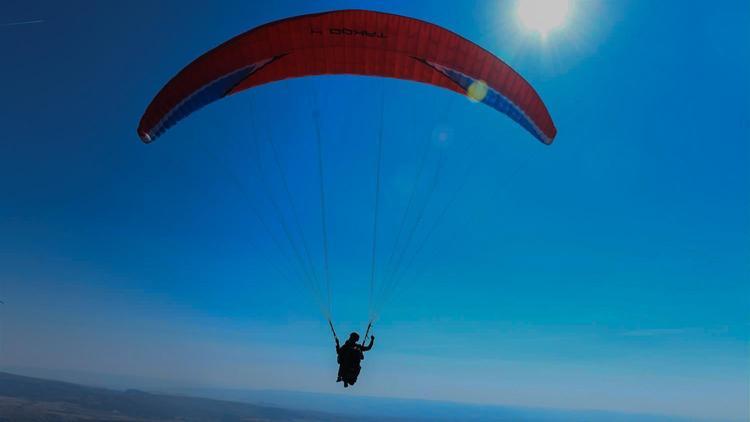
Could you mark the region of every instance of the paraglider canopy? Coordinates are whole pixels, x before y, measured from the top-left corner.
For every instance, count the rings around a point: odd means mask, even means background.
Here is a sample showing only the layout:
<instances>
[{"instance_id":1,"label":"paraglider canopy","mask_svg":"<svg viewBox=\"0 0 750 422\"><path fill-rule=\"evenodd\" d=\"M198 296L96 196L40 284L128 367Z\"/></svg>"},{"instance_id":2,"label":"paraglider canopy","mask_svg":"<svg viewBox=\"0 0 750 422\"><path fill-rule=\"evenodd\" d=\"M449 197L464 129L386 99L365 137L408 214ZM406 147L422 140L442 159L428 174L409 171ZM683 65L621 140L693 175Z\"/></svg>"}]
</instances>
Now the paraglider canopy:
<instances>
[{"instance_id":1,"label":"paraglider canopy","mask_svg":"<svg viewBox=\"0 0 750 422\"><path fill-rule=\"evenodd\" d=\"M508 65L489 52L459 35L434 24L408 17L366 10L342 10L293 17L262 25L233 38L201 56L180 71L155 97L142 117L137 132L143 142L150 143L179 121L204 106L226 96L270 82L297 77L332 74L348 74L396 78L425 83L464 94L507 115L543 143L551 144L556 134L556 129L544 104L532 86Z\"/></svg>"}]
</instances>

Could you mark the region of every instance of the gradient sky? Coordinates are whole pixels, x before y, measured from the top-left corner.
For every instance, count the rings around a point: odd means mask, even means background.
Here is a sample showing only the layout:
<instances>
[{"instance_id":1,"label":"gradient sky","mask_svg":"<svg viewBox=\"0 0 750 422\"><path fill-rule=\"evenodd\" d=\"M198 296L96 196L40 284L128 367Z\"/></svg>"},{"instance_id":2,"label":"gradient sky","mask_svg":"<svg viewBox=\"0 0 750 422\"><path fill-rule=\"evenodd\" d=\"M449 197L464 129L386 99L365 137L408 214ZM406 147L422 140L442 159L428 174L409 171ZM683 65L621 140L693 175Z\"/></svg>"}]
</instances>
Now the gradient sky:
<instances>
[{"instance_id":1,"label":"gradient sky","mask_svg":"<svg viewBox=\"0 0 750 422\"><path fill-rule=\"evenodd\" d=\"M734 420L748 419L750 262L750 5L746 1L574 2L568 26L543 39L519 26L512 2L392 2L334 0L314 2L126 2L1 2L0 23L43 20L33 24L1 26L0 255L0 368L30 367L147 377L175 385L334 391L335 358L327 325L299 280L286 281L277 273L295 265L271 246L251 207L270 220L276 215L262 193L267 187L291 213L265 137L273 139L319 271L322 252L312 110L319 110L325 163L334 315L340 333L362 329L367 317L376 148L382 97L384 144L378 260L387 258L416 174L421 148L429 144L428 175L444 157L439 183L415 236L420 239L458 188L459 196L410 268L376 326L377 346L368 356L356 394L534 406L623 410ZM268 21L294 15L341 8L367 8L423 18L460 33L501 57L533 84L547 104L560 132L554 145L545 148L505 116L450 92L408 82L343 76L300 79L268 85L206 107L152 145L142 145L134 132L141 114L156 91L186 63L229 37ZM422 179L418 196L424 201L428 183ZM256 178L257 162L268 182Z\"/></svg>"}]
</instances>

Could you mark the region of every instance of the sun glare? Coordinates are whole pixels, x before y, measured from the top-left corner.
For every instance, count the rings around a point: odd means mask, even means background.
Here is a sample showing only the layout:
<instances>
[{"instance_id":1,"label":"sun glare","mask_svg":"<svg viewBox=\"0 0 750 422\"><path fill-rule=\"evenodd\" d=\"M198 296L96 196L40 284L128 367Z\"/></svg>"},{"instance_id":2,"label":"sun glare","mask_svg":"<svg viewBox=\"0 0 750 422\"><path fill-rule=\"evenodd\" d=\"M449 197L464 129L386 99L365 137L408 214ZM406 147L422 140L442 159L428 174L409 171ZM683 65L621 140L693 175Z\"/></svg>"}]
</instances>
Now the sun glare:
<instances>
[{"instance_id":1,"label":"sun glare","mask_svg":"<svg viewBox=\"0 0 750 422\"><path fill-rule=\"evenodd\" d=\"M518 0L517 16L524 27L537 32L544 38L552 31L560 28L564 26L570 10L570 4L569 0Z\"/></svg>"}]
</instances>

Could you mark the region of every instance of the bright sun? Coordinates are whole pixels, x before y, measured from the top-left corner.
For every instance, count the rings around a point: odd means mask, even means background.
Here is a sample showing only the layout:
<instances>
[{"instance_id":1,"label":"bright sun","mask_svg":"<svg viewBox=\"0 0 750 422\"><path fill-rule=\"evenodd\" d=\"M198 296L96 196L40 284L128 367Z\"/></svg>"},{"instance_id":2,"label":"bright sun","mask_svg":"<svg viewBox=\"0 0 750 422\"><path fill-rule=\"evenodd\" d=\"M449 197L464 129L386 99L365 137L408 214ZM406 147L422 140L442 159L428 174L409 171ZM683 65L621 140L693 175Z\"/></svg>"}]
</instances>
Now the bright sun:
<instances>
[{"instance_id":1,"label":"bright sun","mask_svg":"<svg viewBox=\"0 0 750 422\"><path fill-rule=\"evenodd\" d=\"M570 4L569 0L518 0L518 5L517 12L519 19L524 26L529 29L538 32L544 39L549 32L563 27L569 14Z\"/></svg>"}]
</instances>

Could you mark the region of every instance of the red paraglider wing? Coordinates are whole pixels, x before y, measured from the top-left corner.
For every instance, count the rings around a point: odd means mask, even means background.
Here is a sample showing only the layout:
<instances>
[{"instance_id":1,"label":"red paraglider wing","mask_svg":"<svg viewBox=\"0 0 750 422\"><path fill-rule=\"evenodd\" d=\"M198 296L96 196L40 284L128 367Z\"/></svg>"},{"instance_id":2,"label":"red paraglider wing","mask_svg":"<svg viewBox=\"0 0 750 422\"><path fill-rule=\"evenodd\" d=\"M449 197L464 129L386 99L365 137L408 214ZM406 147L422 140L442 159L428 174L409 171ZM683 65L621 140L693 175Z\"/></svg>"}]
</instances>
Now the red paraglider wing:
<instances>
[{"instance_id":1,"label":"red paraglider wing","mask_svg":"<svg viewBox=\"0 0 750 422\"><path fill-rule=\"evenodd\" d=\"M150 143L178 121L204 106L225 96L267 83L295 77L330 74L350 74L396 78L426 83L465 94L470 87L479 85L481 95L472 97L506 114L545 144L551 144L556 134L556 129L544 104L532 86L504 62L475 44L452 32L433 24L415 19L391 14L362 10L343 10L288 18L257 27L234 38L206 53L187 66L165 85L148 107L139 124L138 133L144 142Z\"/></svg>"}]
</instances>

